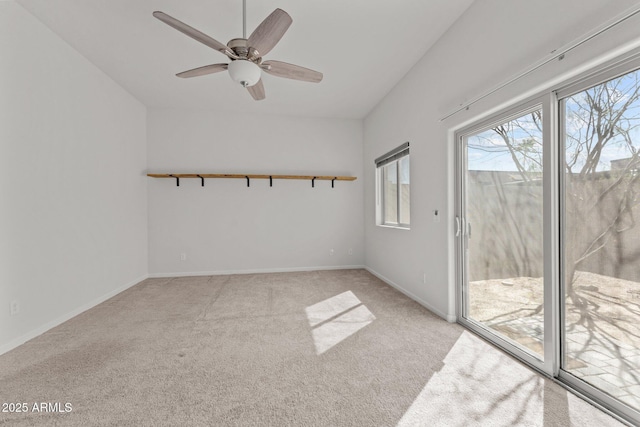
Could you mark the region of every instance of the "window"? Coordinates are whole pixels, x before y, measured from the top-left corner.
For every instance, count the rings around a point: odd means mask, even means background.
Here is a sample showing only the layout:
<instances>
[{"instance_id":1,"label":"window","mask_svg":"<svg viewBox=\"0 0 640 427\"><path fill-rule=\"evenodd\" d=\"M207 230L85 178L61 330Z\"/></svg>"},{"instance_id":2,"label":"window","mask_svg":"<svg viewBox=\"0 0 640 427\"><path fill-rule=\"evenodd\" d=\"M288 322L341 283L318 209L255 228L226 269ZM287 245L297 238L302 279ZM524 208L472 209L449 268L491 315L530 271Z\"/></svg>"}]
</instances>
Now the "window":
<instances>
[{"instance_id":1,"label":"window","mask_svg":"<svg viewBox=\"0 0 640 427\"><path fill-rule=\"evenodd\" d=\"M377 158L375 162L377 170L377 224L382 225L408 229L410 224L410 173L409 142L407 142L386 154Z\"/></svg>"}]
</instances>

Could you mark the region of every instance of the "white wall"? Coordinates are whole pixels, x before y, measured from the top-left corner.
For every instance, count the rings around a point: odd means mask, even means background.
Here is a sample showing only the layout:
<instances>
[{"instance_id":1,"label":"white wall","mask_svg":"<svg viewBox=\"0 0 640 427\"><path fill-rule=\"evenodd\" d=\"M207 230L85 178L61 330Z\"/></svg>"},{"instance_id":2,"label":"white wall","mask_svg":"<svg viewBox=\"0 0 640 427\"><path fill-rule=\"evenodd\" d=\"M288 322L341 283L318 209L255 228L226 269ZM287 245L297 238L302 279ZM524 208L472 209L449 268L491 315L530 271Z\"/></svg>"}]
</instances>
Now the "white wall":
<instances>
[{"instance_id":1,"label":"white wall","mask_svg":"<svg viewBox=\"0 0 640 427\"><path fill-rule=\"evenodd\" d=\"M563 62L555 62L442 123L439 119L460 103L480 93L636 3L630 0L554 0L524 1L478 0L364 121L302 118L195 111L153 110L147 114L144 107L14 2L0 2L0 335L0 353L151 274L195 274L340 267L365 265L444 317L453 315L453 148L453 129L567 73L637 37L638 18L575 50ZM373 159L405 141L411 141L412 225L410 232L375 226ZM253 180L249 189L243 180L207 180L204 189L197 180L183 180L178 188L174 181L145 178L146 169L155 172L204 172L355 175L356 182L317 182L314 189L307 181L275 181L272 189L266 181ZM20 314L9 316L10 302L19 301ZM442 223L431 221L434 209L441 211Z\"/></svg>"},{"instance_id":2,"label":"white wall","mask_svg":"<svg viewBox=\"0 0 640 427\"><path fill-rule=\"evenodd\" d=\"M569 53L563 61L554 61L536 72L449 119L439 122L441 118L460 104L488 90L570 42L638 3L630 0L535 0L476 0L468 10L366 118L364 124L365 231L366 265L374 272L408 293L438 314L451 320L455 314L454 298L453 181L453 130L465 123L507 103L537 87L548 86L558 77L565 78L568 74L637 38L640 21L637 17ZM375 225L375 188L373 159L405 141L411 141L411 231L382 228ZM432 212L437 209L442 213L442 222L433 222Z\"/></svg>"},{"instance_id":3,"label":"white wall","mask_svg":"<svg viewBox=\"0 0 640 427\"><path fill-rule=\"evenodd\" d=\"M146 112L143 106L17 4L12 2L0 2L0 330L0 353L13 347L144 278L147 272L146 181L144 174L146 163ZM20 313L10 316L11 301L19 301Z\"/></svg>"},{"instance_id":4,"label":"white wall","mask_svg":"<svg viewBox=\"0 0 640 427\"><path fill-rule=\"evenodd\" d=\"M330 181L316 181L314 189L309 181L275 180L271 189L268 180L252 180L248 189L245 180L225 179L207 179L203 188L199 179L182 179L178 188L174 180L149 178L149 271L151 275L167 275L286 270L354 266L362 266L364 262L362 151L362 121L355 120L317 119L281 116L239 114L208 111L150 110L148 116L148 163L150 172L288 174L357 176L356 182L336 181L333 189ZM186 254L186 261L179 259L182 253Z\"/></svg>"}]
</instances>

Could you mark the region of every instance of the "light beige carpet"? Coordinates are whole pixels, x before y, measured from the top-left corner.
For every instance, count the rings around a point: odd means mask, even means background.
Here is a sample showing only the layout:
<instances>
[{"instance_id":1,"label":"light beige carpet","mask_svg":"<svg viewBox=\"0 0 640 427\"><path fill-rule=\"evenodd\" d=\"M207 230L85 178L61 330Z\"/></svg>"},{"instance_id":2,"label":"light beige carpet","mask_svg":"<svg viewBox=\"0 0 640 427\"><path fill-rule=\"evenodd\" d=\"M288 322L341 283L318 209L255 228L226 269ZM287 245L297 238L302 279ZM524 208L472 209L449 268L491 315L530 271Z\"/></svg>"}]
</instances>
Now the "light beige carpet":
<instances>
[{"instance_id":1,"label":"light beige carpet","mask_svg":"<svg viewBox=\"0 0 640 427\"><path fill-rule=\"evenodd\" d=\"M444 321L363 270L156 279L149 279L0 357L0 402L27 403L27 413L0 413L1 425L144 426L393 426L397 425L452 426L617 426L617 421L535 373L461 328ZM43 403L49 412L33 411Z\"/></svg>"}]
</instances>

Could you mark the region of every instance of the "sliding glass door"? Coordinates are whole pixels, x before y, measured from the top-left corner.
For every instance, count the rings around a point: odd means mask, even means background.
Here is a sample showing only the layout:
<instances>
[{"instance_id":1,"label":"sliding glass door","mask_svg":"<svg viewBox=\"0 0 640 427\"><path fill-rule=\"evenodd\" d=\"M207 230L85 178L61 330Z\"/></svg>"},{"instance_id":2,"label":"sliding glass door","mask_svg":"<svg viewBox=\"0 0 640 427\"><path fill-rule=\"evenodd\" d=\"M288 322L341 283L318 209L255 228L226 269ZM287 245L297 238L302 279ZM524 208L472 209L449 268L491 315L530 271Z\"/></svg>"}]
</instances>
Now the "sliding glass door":
<instances>
[{"instance_id":1,"label":"sliding glass door","mask_svg":"<svg viewBox=\"0 0 640 427\"><path fill-rule=\"evenodd\" d=\"M459 322L546 374L557 378L630 422L640 424L640 62L640 52L635 59L621 60L531 101L462 129L457 134L457 196L458 316Z\"/></svg>"},{"instance_id":2,"label":"sliding glass door","mask_svg":"<svg viewBox=\"0 0 640 427\"><path fill-rule=\"evenodd\" d=\"M562 369L574 377L635 409L640 409L640 223L640 71L634 71L595 85L588 82L570 90L560 101L564 179L563 193L564 219L563 235L564 307Z\"/></svg>"},{"instance_id":3,"label":"sliding glass door","mask_svg":"<svg viewBox=\"0 0 640 427\"><path fill-rule=\"evenodd\" d=\"M465 214L460 217L465 254L465 278L462 291L463 318L474 328L508 343L513 351L517 351L538 362L544 361L544 311L543 210L543 111L541 105L536 104L528 108L517 111L497 122L483 123L462 137L464 197Z\"/></svg>"}]
</instances>

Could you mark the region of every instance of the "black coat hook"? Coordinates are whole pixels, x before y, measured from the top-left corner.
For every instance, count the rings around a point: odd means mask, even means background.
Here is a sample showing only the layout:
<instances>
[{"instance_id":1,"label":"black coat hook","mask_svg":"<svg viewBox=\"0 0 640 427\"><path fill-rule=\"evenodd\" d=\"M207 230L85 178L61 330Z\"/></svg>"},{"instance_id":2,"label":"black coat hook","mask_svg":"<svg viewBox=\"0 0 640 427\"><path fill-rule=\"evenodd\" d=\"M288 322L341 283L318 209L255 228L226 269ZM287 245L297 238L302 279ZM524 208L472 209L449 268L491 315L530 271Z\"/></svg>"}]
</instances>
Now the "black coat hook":
<instances>
[{"instance_id":1,"label":"black coat hook","mask_svg":"<svg viewBox=\"0 0 640 427\"><path fill-rule=\"evenodd\" d=\"M197 178L198 176L201 180L201 186L204 187L204 179L201 175L197 175Z\"/></svg>"},{"instance_id":2,"label":"black coat hook","mask_svg":"<svg viewBox=\"0 0 640 427\"><path fill-rule=\"evenodd\" d=\"M172 174L171 174L168 176L176 178L176 185L179 186L180 184L179 177L176 176Z\"/></svg>"},{"instance_id":3,"label":"black coat hook","mask_svg":"<svg viewBox=\"0 0 640 427\"><path fill-rule=\"evenodd\" d=\"M331 181L331 185L333 189L334 187L334 183L337 178L338 177L334 177Z\"/></svg>"},{"instance_id":4,"label":"black coat hook","mask_svg":"<svg viewBox=\"0 0 640 427\"><path fill-rule=\"evenodd\" d=\"M245 176L245 177L247 181L247 187L250 187L250 180L249 176Z\"/></svg>"},{"instance_id":5,"label":"black coat hook","mask_svg":"<svg viewBox=\"0 0 640 427\"><path fill-rule=\"evenodd\" d=\"M312 187L315 187L315 183L316 177L313 177L312 180Z\"/></svg>"}]
</instances>

